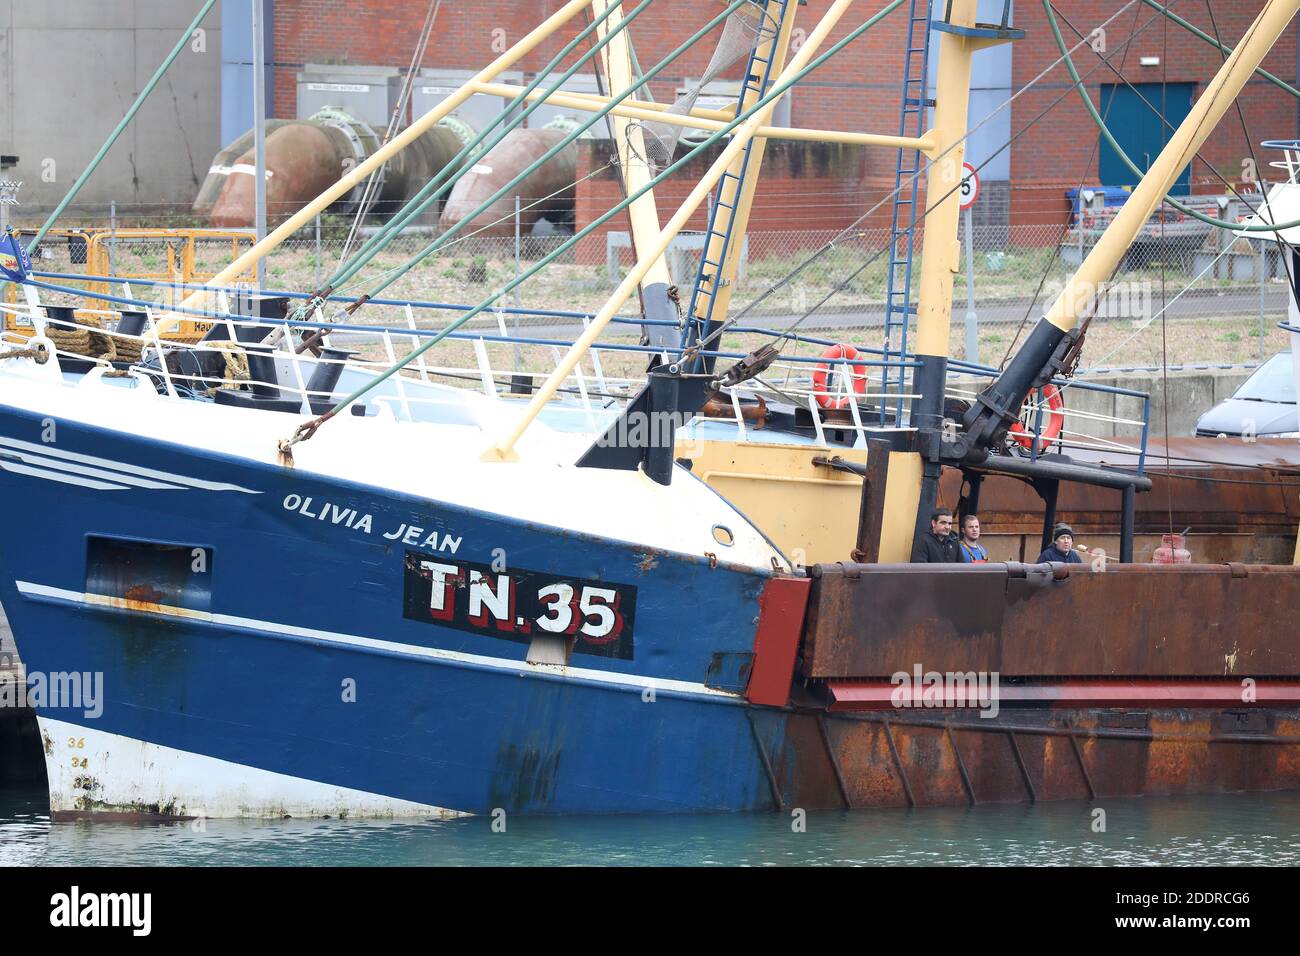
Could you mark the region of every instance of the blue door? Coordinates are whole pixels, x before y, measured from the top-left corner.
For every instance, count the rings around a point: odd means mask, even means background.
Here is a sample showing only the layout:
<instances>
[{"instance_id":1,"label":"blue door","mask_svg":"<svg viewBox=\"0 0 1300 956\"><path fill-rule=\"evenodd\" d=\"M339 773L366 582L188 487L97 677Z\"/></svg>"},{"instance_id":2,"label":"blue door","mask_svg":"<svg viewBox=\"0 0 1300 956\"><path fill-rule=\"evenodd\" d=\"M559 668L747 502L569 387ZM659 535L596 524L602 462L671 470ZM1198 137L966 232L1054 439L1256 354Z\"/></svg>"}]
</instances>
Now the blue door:
<instances>
[{"instance_id":1,"label":"blue door","mask_svg":"<svg viewBox=\"0 0 1300 956\"><path fill-rule=\"evenodd\" d=\"M1137 83L1131 87L1120 84L1101 84L1100 112L1113 136L1135 165L1144 171L1150 167L1174 131L1160 120L1160 113L1176 129L1191 109L1194 83ZM1103 138L1099 152L1099 181L1104 185L1134 187L1139 179ZM1191 164L1181 172L1170 193L1174 195L1186 195L1190 193Z\"/></svg>"}]
</instances>

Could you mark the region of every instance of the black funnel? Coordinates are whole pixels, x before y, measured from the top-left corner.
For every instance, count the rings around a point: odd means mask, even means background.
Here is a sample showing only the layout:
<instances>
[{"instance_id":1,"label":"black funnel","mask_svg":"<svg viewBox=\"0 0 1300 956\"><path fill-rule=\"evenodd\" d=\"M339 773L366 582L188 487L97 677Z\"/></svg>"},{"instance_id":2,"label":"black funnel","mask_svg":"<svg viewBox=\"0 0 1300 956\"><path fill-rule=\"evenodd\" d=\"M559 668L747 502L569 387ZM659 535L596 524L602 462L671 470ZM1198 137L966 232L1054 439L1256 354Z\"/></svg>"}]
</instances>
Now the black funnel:
<instances>
[{"instance_id":1,"label":"black funnel","mask_svg":"<svg viewBox=\"0 0 1300 956\"><path fill-rule=\"evenodd\" d=\"M243 292L236 295L233 300L235 314L245 316L279 320L285 318L288 313L289 298L282 296L267 296L254 292Z\"/></svg>"},{"instance_id":2,"label":"black funnel","mask_svg":"<svg viewBox=\"0 0 1300 956\"><path fill-rule=\"evenodd\" d=\"M233 298L233 314L250 318L275 319L282 319L286 316L289 300L282 296L262 296L256 293L238 293ZM235 340L240 343L259 343L273 330L268 325L247 325L234 323ZM229 341L231 323L217 319L208 333L203 337L203 341Z\"/></svg>"},{"instance_id":3,"label":"black funnel","mask_svg":"<svg viewBox=\"0 0 1300 956\"><path fill-rule=\"evenodd\" d=\"M48 319L53 326L61 331L75 331L74 326L64 323L71 323L76 321L74 307L48 305L43 307Z\"/></svg>"},{"instance_id":4,"label":"black funnel","mask_svg":"<svg viewBox=\"0 0 1300 956\"><path fill-rule=\"evenodd\" d=\"M136 336L142 336L146 327L147 317L145 311L123 310L115 331L120 334Z\"/></svg>"},{"instance_id":5,"label":"black funnel","mask_svg":"<svg viewBox=\"0 0 1300 956\"><path fill-rule=\"evenodd\" d=\"M267 325L254 325L234 324L236 341L242 344L254 344L259 343L273 330ZM204 336L202 341L229 341L231 321L217 320L215 325Z\"/></svg>"},{"instance_id":6,"label":"black funnel","mask_svg":"<svg viewBox=\"0 0 1300 956\"><path fill-rule=\"evenodd\" d=\"M278 380L274 356L275 347L258 344L247 344L245 348L248 360L250 383L254 396L260 399L280 399L280 388L275 384Z\"/></svg>"},{"instance_id":7,"label":"black funnel","mask_svg":"<svg viewBox=\"0 0 1300 956\"><path fill-rule=\"evenodd\" d=\"M334 348L321 348L319 359L306 386L309 393L313 398L328 398L332 395L340 377L345 363L354 353L346 350Z\"/></svg>"}]
</instances>

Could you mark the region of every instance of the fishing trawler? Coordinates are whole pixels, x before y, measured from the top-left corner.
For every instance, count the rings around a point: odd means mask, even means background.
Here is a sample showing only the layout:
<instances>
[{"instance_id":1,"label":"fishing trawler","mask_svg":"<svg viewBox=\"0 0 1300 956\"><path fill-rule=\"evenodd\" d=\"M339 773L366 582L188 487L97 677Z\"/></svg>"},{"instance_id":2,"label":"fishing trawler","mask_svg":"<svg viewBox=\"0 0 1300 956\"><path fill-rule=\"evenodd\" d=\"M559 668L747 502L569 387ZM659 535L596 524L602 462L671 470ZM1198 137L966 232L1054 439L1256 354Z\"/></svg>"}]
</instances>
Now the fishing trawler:
<instances>
[{"instance_id":1,"label":"fishing trawler","mask_svg":"<svg viewBox=\"0 0 1300 956\"><path fill-rule=\"evenodd\" d=\"M37 708L55 819L687 812L913 806L1300 786L1300 639L1288 621L1300 594L1300 570L1285 564L1132 564L1138 495L1152 489L1144 442L1100 450L1067 441L1045 392L1071 383L1091 305L1126 248L1299 8L1300 0L1271 0L1060 296L1003 371L950 360L947 353L972 54L1020 36L1010 25L977 23L974 0L950 0L925 24L939 39L937 102L929 129L897 135L778 129L768 125L780 95L904 3L893 0L832 44L830 34L859 3L838 0L789 53L798 5L790 0L736 0L702 11L693 43L721 29L715 63L745 62L742 90L731 114L651 103L641 91L681 50L642 73L628 36L651 1L570 0L482 72L179 303L158 309L124 289L106 326L39 301L70 281L35 270L12 235L0 267L23 291L27 334L8 333L0 367L0 488L11 505L0 541L0 595L29 671L103 674L99 713L51 702ZM339 295L343 284L529 112L581 68L600 70L610 94L566 99L616 127L626 198L605 215L629 215L638 262L550 372L513 397L484 369L482 393L442 379L424 357L463 330L513 288L510 283L438 330L358 321L383 289ZM723 351L731 286L765 142L784 135L899 148L927 159L915 348L863 353L830 342L822 357L782 355L781 338L741 354ZM591 20L505 111L320 289L251 297L228 284L330 203L357 188L395 154L589 8ZM1082 564L909 564L914 544L942 499L975 512L984 484L1021 483L1043 496L1046 527L1075 488L1113 519L1118 553ZM632 294L641 293L647 372L614 402L593 405L579 367ZM687 298L664 258L670 242L714 189L706 250ZM661 227L653 188L710 145L726 144L687 199ZM136 346L128 359L68 347L78 332ZM1283 243L1298 224L1279 218L1229 225ZM379 339L393 360L379 365L348 352L349 337ZM203 322L203 339L183 342L172 333L181 322ZM954 375L986 380L955 405ZM681 128L709 134L682 155ZM882 391L867 395L868 372L879 369Z\"/></svg>"}]
</instances>

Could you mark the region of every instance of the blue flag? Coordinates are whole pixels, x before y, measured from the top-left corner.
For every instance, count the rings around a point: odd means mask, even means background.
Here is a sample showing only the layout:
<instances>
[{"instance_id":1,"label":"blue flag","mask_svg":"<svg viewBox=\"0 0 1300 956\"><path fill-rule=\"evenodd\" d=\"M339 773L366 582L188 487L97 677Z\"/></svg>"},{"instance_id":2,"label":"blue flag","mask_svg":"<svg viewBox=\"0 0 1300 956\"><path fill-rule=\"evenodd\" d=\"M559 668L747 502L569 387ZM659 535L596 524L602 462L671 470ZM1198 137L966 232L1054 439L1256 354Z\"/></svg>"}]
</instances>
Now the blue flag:
<instances>
[{"instance_id":1,"label":"blue flag","mask_svg":"<svg viewBox=\"0 0 1300 956\"><path fill-rule=\"evenodd\" d=\"M31 268L31 262L27 252L23 249L18 236L10 231L0 238L0 274L7 279L17 282L23 282Z\"/></svg>"}]
</instances>

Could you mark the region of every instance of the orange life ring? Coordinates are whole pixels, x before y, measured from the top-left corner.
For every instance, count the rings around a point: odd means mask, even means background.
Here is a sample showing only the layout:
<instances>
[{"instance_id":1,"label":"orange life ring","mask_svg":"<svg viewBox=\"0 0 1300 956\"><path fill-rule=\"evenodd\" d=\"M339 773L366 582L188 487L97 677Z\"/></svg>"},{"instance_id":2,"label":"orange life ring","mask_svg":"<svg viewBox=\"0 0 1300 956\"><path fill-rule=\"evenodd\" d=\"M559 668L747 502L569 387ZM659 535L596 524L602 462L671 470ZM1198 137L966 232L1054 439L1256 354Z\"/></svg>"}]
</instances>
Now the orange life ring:
<instances>
[{"instance_id":1,"label":"orange life ring","mask_svg":"<svg viewBox=\"0 0 1300 956\"><path fill-rule=\"evenodd\" d=\"M1043 389L1043 397L1048 406L1049 412L1048 420L1041 434L1035 435L1020 421L1013 422L1009 430L1014 440L1028 450L1034 451L1036 441L1042 442L1037 449L1043 451L1061 436L1064 420L1063 410L1064 405L1059 388L1049 383Z\"/></svg>"},{"instance_id":2,"label":"orange life ring","mask_svg":"<svg viewBox=\"0 0 1300 956\"><path fill-rule=\"evenodd\" d=\"M830 366L828 362L822 362L817 365L812 377L815 400L820 407L827 410L838 410L848 407L851 399L848 395L836 397L827 391L827 382ZM839 359L854 360L859 354L855 347L844 343L828 347L822 354L822 359L833 360ZM862 366L851 367L852 390L857 395L865 394L867 383L867 374Z\"/></svg>"}]
</instances>

